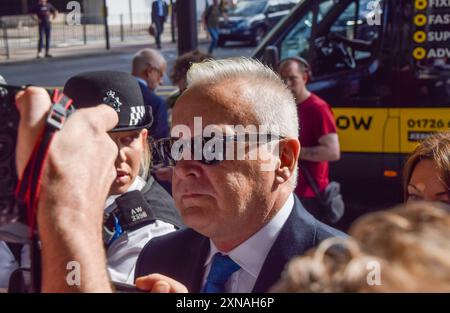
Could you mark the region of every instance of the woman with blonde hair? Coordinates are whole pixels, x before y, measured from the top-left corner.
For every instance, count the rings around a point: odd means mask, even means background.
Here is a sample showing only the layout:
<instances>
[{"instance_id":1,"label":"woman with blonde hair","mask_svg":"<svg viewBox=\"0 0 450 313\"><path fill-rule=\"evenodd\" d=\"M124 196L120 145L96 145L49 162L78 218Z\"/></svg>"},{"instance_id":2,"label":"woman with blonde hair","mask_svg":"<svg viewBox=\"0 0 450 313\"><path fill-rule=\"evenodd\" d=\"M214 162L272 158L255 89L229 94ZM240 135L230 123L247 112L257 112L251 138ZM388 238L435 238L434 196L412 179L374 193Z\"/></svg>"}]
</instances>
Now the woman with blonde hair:
<instances>
[{"instance_id":1,"label":"woman with blonde hair","mask_svg":"<svg viewBox=\"0 0 450 313\"><path fill-rule=\"evenodd\" d=\"M76 108L88 107L102 103L112 106L117 112L119 116L119 124L108 133L118 148L118 154L115 162L116 178L111 186L105 206L105 214L103 232L108 264L108 270L113 282L134 283L134 267L140 251L148 241L155 237L174 231L182 226L181 218L175 206L173 199L149 173L151 157L148 139L148 129L153 121L151 107L144 105L141 91L135 78L127 73L108 71L80 73L69 79L64 88L64 92L72 99Z\"/></svg>"}]
</instances>

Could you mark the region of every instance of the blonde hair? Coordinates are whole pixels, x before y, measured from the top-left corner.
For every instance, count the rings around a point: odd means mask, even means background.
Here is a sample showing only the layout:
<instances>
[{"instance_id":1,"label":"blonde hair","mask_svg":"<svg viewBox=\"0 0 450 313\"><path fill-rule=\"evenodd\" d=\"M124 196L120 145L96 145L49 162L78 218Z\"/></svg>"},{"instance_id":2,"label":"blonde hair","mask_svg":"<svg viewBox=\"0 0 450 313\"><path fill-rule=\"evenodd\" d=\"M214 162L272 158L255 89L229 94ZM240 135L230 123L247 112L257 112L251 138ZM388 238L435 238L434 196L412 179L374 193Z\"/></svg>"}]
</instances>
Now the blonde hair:
<instances>
[{"instance_id":1,"label":"blonde hair","mask_svg":"<svg viewBox=\"0 0 450 313\"><path fill-rule=\"evenodd\" d=\"M140 163L139 176L145 180L147 180L147 179L149 175L151 163L151 155L149 143L147 139L146 139L144 143L143 150Z\"/></svg>"},{"instance_id":2,"label":"blonde hair","mask_svg":"<svg viewBox=\"0 0 450 313\"><path fill-rule=\"evenodd\" d=\"M428 137L423 141L420 144L410 156L405 164L403 174L403 184L404 200L406 201L408 197L408 189L407 187L410 181L413 172L417 164L422 160L432 160L440 172L440 178L448 193L450 196L450 131L444 131L432 135Z\"/></svg>"},{"instance_id":3,"label":"blonde hair","mask_svg":"<svg viewBox=\"0 0 450 313\"><path fill-rule=\"evenodd\" d=\"M295 258L287 265L280 281L274 287L271 291L278 292L441 292L450 292L450 214L434 204L417 202L389 210L370 214L361 218L351 227L350 234L354 237L347 239L338 239L334 238L324 241L316 250L312 250L305 256ZM368 279L371 266L378 266L381 284L370 284Z\"/></svg>"}]
</instances>

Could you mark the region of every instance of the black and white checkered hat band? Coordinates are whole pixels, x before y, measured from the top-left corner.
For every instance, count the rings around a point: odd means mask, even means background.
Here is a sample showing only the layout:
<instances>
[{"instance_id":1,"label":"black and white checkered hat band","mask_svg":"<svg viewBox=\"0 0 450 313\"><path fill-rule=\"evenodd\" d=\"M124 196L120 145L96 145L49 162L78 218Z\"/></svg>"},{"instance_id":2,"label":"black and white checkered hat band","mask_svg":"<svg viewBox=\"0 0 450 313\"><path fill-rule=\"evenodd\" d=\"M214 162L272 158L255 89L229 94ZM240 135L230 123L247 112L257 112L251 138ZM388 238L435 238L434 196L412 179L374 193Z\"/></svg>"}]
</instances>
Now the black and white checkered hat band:
<instances>
[{"instance_id":1,"label":"black and white checkered hat band","mask_svg":"<svg viewBox=\"0 0 450 313\"><path fill-rule=\"evenodd\" d=\"M146 113L145 108L144 106L137 106L133 107L130 107L130 115L129 126L136 126L141 124L144 118Z\"/></svg>"}]
</instances>

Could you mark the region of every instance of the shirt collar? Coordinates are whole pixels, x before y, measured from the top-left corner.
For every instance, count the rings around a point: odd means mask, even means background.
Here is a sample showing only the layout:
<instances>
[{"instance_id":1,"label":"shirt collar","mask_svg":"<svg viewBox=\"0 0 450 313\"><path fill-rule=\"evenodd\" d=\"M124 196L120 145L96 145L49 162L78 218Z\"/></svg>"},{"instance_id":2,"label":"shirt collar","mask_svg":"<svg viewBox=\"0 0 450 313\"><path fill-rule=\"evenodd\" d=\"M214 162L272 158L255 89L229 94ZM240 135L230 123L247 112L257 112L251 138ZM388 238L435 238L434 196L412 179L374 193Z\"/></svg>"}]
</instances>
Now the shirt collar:
<instances>
[{"instance_id":1,"label":"shirt collar","mask_svg":"<svg viewBox=\"0 0 450 313\"><path fill-rule=\"evenodd\" d=\"M212 257L218 252L227 255L243 269L255 278L257 278L261 269L270 250L277 237L289 216L294 206L294 198L292 192L278 213L264 226L257 232L248 239L228 253L224 253L220 252L210 238L210 251L204 266L208 266L212 261Z\"/></svg>"},{"instance_id":2,"label":"shirt collar","mask_svg":"<svg viewBox=\"0 0 450 313\"><path fill-rule=\"evenodd\" d=\"M143 79L139 77L136 77L136 79L147 87L148 87L148 83Z\"/></svg>"}]
</instances>

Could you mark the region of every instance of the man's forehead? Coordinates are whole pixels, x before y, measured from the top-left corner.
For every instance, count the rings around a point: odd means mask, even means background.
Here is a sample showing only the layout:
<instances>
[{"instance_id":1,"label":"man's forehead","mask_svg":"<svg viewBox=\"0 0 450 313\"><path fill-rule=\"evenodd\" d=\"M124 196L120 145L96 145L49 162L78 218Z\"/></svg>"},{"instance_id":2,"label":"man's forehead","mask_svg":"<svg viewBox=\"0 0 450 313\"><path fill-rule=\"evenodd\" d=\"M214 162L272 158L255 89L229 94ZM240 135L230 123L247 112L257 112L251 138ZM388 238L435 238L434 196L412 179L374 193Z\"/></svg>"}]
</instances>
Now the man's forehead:
<instances>
[{"instance_id":1,"label":"man's forehead","mask_svg":"<svg viewBox=\"0 0 450 313\"><path fill-rule=\"evenodd\" d=\"M286 62L281 64L279 68L280 73L281 72L285 72L294 71L296 72L300 70L300 66L298 62L292 61L286 61Z\"/></svg>"},{"instance_id":2,"label":"man's forehead","mask_svg":"<svg viewBox=\"0 0 450 313\"><path fill-rule=\"evenodd\" d=\"M187 90L178 100L173 113L173 124L175 125L180 123L193 125L195 118L199 117L208 124L222 125L239 123L241 124L256 123L254 111L252 110L251 105L244 99L242 91L240 87L233 86L229 84L221 84L219 85L204 85L194 86Z\"/></svg>"}]
</instances>

